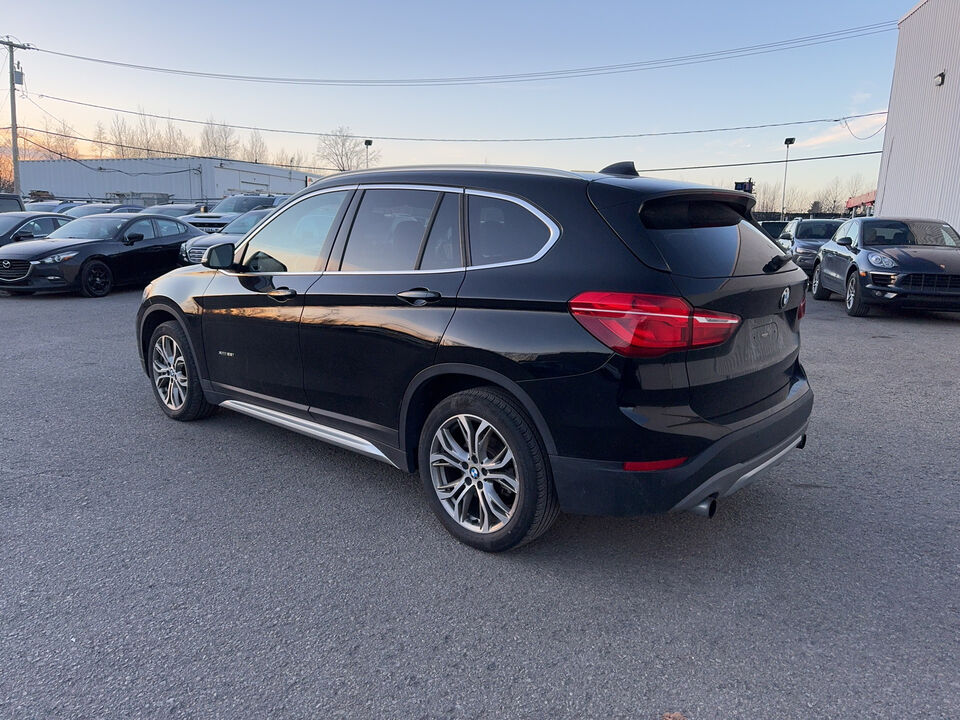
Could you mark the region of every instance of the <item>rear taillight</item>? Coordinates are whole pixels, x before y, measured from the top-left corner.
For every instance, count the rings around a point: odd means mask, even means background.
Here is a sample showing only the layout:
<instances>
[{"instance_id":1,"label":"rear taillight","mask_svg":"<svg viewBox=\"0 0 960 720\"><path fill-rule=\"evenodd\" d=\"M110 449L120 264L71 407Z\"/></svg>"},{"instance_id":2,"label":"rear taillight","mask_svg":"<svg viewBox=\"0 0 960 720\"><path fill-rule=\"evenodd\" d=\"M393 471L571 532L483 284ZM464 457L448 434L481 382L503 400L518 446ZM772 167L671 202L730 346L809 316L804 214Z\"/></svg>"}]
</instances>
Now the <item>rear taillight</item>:
<instances>
[{"instance_id":1,"label":"rear taillight","mask_svg":"<svg viewBox=\"0 0 960 720\"><path fill-rule=\"evenodd\" d=\"M692 308L683 298L655 295L606 292L585 292L569 301L570 312L583 327L612 350L629 357L654 357L676 351L710 346L722 343L732 335L740 323L740 318L736 315Z\"/></svg>"},{"instance_id":2,"label":"rear taillight","mask_svg":"<svg viewBox=\"0 0 960 720\"><path fill-rule=\"evenodd\" d=\"M797 321L801 320L805 316L806 310L806 297L804 293L799 304L797 311Z\"/></svg>"}]
</instances>

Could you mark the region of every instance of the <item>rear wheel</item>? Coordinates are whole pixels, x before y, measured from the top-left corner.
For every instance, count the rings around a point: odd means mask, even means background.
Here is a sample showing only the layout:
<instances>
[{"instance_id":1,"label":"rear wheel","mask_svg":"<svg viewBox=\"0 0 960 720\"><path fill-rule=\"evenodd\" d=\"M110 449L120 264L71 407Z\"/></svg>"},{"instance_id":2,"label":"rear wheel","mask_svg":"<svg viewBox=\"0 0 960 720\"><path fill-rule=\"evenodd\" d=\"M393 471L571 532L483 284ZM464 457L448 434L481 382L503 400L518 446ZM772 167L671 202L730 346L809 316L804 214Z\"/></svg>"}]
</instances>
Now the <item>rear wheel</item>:
<instances>
[{"instance_id":1,"label":"rear wheel","mask_svg":"<svg viewBox=\"0 0 960 720\"><path fill-rule=\"evenodd\" d=\"M86 297L102 297L110 293L113 286L113 276L110 267L101 260L90 260L82 266L80 273L80 293Z\"/></svg>"},{"instance_id":2,"label":"rear wheel","mask_svg":"<svg viewBox=\"0 0 960 720\"><path fill-rule=\"evenodd\" d=\"M535 539L549 528L559 514L559 507L540 437L523 408L508 394L493 388L477 388L458 393L442 401L429 415L422 430L419 448L419 468L430 505L446 529L461 542L488 552L504 551Z\"/></svg>"},{"instance_id":3,"label":"rear wheel","mask_svg":"<svg viewBox=\"0 0 960 720\"><path fill-rule=\"evenodd\" d=\"M822 286L821 269L820 264L817 264L814 269L811 281L811 291L814 298L818 300L824 300L829 299L831 292Z\"/></svg>"},{"instance_id":4,"label":"rear wheel","mask_svg":"<svg viewBox=\"0 0 960 720\"><path fill-rule=\"evenodd\" d=\"M869 311L869 306L862 300L862 290L856 272L851 272L848 278L845 296L845 305L847 314L856 317L861 317L867 315Z\"/></svg>"},{"instance_id":5,"label":"rear wheel","mask_svg":"<svg viewBox=\"0 0 960 720\"><path fill-rule=\"evenodd\" d=\"M198 372L185 333L177 322L169 321L161 324L153 331L148 348L148 360L155 398L163 411L171 418L183 421L199 419L209 415L217 408L206 400L200 385Z\"/></svg>"}]
</instances>

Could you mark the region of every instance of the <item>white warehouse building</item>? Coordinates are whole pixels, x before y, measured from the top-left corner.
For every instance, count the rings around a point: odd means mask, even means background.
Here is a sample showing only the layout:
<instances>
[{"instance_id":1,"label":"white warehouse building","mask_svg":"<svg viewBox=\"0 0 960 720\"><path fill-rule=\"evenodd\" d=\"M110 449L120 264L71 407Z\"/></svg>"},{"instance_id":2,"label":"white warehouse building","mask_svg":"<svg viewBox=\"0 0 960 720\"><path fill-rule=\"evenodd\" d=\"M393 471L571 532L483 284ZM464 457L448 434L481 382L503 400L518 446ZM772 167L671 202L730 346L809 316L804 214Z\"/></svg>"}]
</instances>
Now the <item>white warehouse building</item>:
<instances>
[{"instance_id":1,"label":"white warehouse building","mask_svg":"<svg viewBox=\"0 0 960 720\"><path fill-rule=\"evenodd\" d=\"M42 190L62 199L106 199L155 197L181 201L214 201L232 194L254 192L288 194L303 188L317 177L295 170L257 163L207 158L139 158L135 159L70 159L21 161L21 185L24 195Z\"/></svg>"},{"instance_id":2,"label":"white warehouse building","mask_svg":"<svg viewBox=\"0 0 960 720\"><path fill-rule=\"evenodd\" d=\"M943 220L960 229L960 0L923 0L901 19L895 66L877 190L876 214L886 216L909 216Z\"/></svg>"}]
</instances>

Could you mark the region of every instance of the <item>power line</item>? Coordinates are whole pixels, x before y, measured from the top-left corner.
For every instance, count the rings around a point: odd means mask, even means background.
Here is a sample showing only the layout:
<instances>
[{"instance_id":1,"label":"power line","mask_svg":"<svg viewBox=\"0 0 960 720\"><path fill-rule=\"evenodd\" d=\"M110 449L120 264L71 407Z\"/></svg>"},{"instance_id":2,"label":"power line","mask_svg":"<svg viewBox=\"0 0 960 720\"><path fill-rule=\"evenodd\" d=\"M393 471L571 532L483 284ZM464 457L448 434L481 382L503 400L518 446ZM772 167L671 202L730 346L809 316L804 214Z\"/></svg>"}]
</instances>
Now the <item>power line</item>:
<instances>
[{"instance_id":1,"label":"power line","mask_svg":"<svg viewBox=\"0 0 960 720\"><path fill-rule=\"evenodd\" d=\"M649 168L638 170L638 172L662 172L701 169L709 169L750 166L777 164L784 164L784 159L775 160L719 164L660 168ZM882 150L870 151L796 158L791 158L789 162L793 163L798 162L862 156L881 154Z\"/></svg>"},{"instance_id":2,"label":"power line","mask_svg":"<svg viewBox=\"0 0 960 720\"><path fill-rule=\"evenodd\" d=\"M181 153L172 153L168 151L155 148L148 148L102 140L94 140L86 137L23 126L22 129L47 135L78 140L98 145L105 145L113 147L119 147L144 152L155 153L162 156L208 160L214 160L222 162L248 162L239 159ZM337 168L276 163L268 163L272 167L302 170L339 171Z\"/></svg>"},{"instance_id":3,"label":"power line","mask_svg":"<svg viewBox=\"0 0 960 720\"><path fill-rule=\"evenodd\" d=\"M671 131L626 133L579 136L501 138L450 138L391 136L360 134L353 134L352 137L388 141L454 143L509 143L579 141L613 139L629 139L699 134L827 123L841 123L847 120L885 115L886 111L871 112L831 118L826 118L702 129L691 129ZM233 129L315 137L330 137L336 135L332 133L262 127L169 116L102 105L37 93L38 97L90 108L157 119L201 125L225 126ZM43 108L34 102L37 107Z\"/></svg>"},{"instance_id":4,"label":"power line","mask_svg":"<svg viewBox=\"0 0 960 720\"><path fill-rule=\"evenodd\" d=\"M123 68L191 77L259 83L298 85L362 87L399 87L498 84L574 78L626 73L683 66L758 55L830 43L892 31L898 26L894 20L773 42L702 53L626 63L536 72L476 76L375 79L302 78L275 76L257 76L199 71L153 66L79 55L41 48L31 48L51 55Z\"/></svg>"},{"instance_id":5,"label":"power line","mask_svg":"<svg viewBox=\"0 0 960 720\"><path fill-rule=\"evenodd\" d=\"M45 151L58 156L62 159L69 160L78 164L89 170L97 172L112 172L131 177L146 176L161 176L185 173L199 173L202 171L198 168L187 168L176 170L152 172L130 172L114 168L94 167L77 158L72 157L61 152L50 148L35 141L27 136L23 136L21 139Z\"/></svg>"},{"instance_id":6,"label":"power line","mask_svg":"<svg viewBox=\"0 0 960 720\"><path fill-rule=\"evenodd\" d=\"M783 159L773 160L693 166L642 169L637 172L661 172L700 169L707 169L775 164L783 163ZM24 127L23 129L44 134L75 139L93 143L108 145L146 152L161 153L166 153L160 150L119 144L105 141L95 141L87 138L28 127ZM800 162L882 154L881 150L873 151L795 158L789 162ZM176 156L197 159L210 159L225 162L245 162L240 160L187 154L181 154ZM270 163L275 167L282 167L317 170L338 171L333 168L276 164Z\"/></svg>"}]
</instances>

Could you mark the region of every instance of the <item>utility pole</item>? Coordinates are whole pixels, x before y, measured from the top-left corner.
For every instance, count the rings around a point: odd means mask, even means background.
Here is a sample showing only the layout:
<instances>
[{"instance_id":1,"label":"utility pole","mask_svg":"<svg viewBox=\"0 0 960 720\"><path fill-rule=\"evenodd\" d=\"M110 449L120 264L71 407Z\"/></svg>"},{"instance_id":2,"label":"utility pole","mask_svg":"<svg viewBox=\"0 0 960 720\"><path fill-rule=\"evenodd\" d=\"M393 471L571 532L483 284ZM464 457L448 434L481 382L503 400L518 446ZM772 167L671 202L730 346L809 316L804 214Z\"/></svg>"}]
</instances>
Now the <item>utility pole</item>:
<instances>
[{"instance_id":1,"label":"utility pole","mask_svg":"<svg viewBox=\"0 0 960 720\"><path fill-rule=\"evenodd\" d=\"M18 135L16 111L16 80L18 72L15 68L14 49L31 49L29 45L13 42L8 35L5 39L0 40L0 44L7 46L9 56L8 60L9 78L10 110L11 154L13 175L14 193L20 195L21 191L19 158Z\"/></svg>"}]
</instances>

